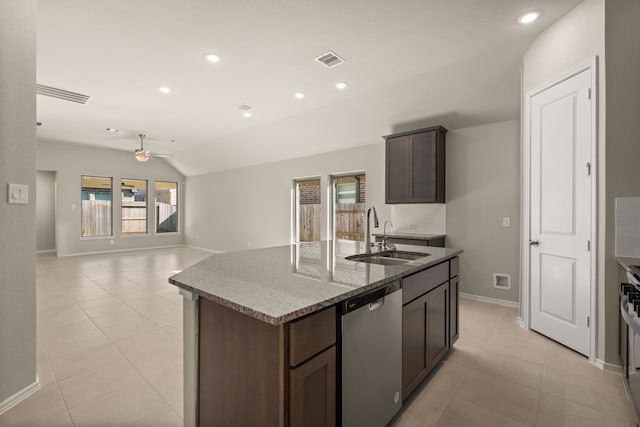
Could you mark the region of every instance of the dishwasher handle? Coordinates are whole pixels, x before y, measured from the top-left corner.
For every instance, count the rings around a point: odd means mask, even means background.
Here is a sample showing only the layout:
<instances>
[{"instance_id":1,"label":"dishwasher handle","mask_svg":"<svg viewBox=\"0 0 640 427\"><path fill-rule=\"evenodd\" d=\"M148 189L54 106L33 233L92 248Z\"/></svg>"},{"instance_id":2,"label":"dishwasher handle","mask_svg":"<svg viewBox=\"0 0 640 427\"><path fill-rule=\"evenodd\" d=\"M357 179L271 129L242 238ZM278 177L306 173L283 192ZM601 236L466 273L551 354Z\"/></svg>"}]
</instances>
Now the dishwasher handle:
<instances>
[{"instance_id":1,"label":"dishwasher handle","mask_svg":"<svg viewBox=\"0 0 640 427\"><path fill-rule=\"evenodd\" d=\"M394 292L400 289L400 282L397 281L373 290L364 294L353 297L343 302L340 306L340 311L342 315L349 313L356 310L361 307L368 305L368 310L373 311L383 306L384 302L385 296Z\"/></svg>"}]
</instances>

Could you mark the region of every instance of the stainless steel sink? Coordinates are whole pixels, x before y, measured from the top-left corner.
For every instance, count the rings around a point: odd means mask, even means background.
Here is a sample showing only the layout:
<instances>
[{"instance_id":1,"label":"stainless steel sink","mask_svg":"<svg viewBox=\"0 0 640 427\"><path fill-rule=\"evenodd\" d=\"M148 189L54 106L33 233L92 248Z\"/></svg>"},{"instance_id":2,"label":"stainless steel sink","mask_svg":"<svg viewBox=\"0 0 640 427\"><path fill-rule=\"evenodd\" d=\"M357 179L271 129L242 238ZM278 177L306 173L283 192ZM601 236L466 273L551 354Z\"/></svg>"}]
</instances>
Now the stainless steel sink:
<instances>
[{"instance_id":1,"label":"stainless steel sink","mask_svg":"<svg viewBox=\"0 0 640 427\"><path fill-rule=\"evenodd\" d=\"M359 254L346 257L347 260L361 262L385 265L399 265L428 256L428 253L424 253L404 251L388 250L367 254Z\"/></svg>"}]
</instances>

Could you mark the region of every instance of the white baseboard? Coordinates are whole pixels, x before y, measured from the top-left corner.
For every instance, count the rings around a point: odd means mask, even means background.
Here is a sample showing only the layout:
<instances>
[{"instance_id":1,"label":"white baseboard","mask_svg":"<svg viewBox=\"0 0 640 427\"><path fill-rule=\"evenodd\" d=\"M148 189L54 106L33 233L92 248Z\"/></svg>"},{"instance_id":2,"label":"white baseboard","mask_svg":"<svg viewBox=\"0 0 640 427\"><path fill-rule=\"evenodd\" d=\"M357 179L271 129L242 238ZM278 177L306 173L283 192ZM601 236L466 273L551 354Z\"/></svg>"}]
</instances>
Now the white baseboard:
<instances>
[{"instance_id":1,"label":"white baseboard","mask_svg":"<svg viewBox=\"0 0 640 427\"><path fill-rule=\"evenodd\" d=\"M591 363L603 370L609 371L621 374L624 374L624 370L623 370L622 366L614 364L608 363L600 359L596 359Z\"/></svg>"},{"instance_id":2,"label":"white baseboard","mask_svg":"<svg viewBox=\"0 0 640 427\"><path fill-rule=\"evenodd\" d=\"M58 254L58 257L69 257L76 256L95 255L112 253L131 252L148 250L165 249L181 247L187 246L183 244L177 244L173 245L158 246L135 248L121 249L101 251L89 252L83 252L64 254Z\"/></svg>"},{"instance_id":3,"label":"white baseboard","mask_svg":"<svg viewBox=\"0 0 640 427\"><path fill-rule=\"evenodd\" d=\"M37 250L36 253L38 254L55 253L56 251L56 249L47 249L45 250Z\"/></svg>"},{"instance_id":4,"label":"white baseboard","mask_svg":"<svg viewBox=\"0 0 640 427\"><path fill-rule=\"evenodd\" d=\"M520 303L487 297L469 294L460 292L459 294L461 298L475 300L495 304L505 306L516 308L520 308Z\"/></svg>"},{"instance_id":5,"label":"white baseboard","mask_svg":"<svg viewBox=\"0 0 640 427\"><path fill-rule=\"evenodd\" d=\"M211 253L223 253L223 251L214 250L209 248L195 246L186 244L188 245L184 245L189 248L203 251Z\"/></svg>"},{"instance_id":6,"label":"white baseboard","mask_svg":"<svg viewBox=\"0 0 640 427\"><path fill-rule=\"evenodd\" d=\"M41 386L37 374L35 382L27 386L13 395L6 399L2 402L0 402L0 415L7 411L29 397L36 392L41 389Z\"/></svg>"}]
</instances>

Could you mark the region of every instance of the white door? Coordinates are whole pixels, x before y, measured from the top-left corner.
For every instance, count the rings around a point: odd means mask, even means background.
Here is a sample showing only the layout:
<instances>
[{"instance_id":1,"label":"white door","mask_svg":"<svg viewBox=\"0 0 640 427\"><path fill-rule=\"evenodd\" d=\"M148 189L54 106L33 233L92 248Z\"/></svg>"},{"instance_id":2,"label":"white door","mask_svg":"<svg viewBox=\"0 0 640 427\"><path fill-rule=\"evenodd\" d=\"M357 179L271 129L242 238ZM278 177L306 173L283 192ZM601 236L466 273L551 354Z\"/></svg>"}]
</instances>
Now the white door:
<instances>
[{"instance_id":1,"label":"white door","mask_svg":"<svg viewBox=\"0 0 640 427\"><path fill-rule=\"evenodd\" d=\"M531 328L585 355L589 354L590 335L589 328L591 277L591 256L590 252L592 223L591 181L592 123L591 95L590 90L593 71L589 68L532 96L530 102L530 290Z\"/></svg>"}]
</instances>

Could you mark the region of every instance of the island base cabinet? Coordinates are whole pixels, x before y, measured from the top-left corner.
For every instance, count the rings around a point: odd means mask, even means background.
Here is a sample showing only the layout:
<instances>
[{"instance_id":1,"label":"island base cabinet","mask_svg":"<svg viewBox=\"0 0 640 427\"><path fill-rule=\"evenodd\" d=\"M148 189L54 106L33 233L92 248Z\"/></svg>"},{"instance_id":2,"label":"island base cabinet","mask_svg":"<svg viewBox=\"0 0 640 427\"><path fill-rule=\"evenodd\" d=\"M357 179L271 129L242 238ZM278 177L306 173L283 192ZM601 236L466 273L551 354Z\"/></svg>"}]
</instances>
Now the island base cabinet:
<instances>
[{"instance_id":1,"label":"island base cabinet","mask_svg":"<svg viewBox=\"0 0 640 427\"><path fill-rule=\"evenodd\" d=\"M403 367L403 399L407 398L411 393L449 351L449 282L447 281L424 295L410 302L403 307Z\"/></svg>"},{"instance_id":2,"label":"island base cabinet","mask_svg":"<svg viewBox=\"0 0 640 427\"><path fill-rule=\"evenodd\" d=\"M334 346L297 367L290 370L290 427L334 427L336 423L336 350Z\"/></svg>"}]
</instances>

